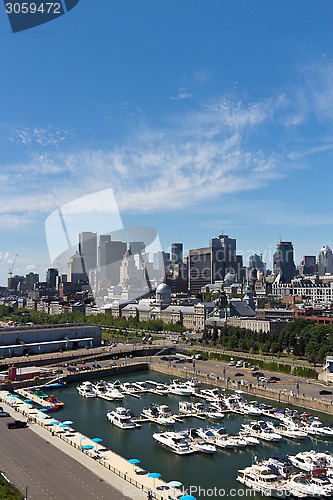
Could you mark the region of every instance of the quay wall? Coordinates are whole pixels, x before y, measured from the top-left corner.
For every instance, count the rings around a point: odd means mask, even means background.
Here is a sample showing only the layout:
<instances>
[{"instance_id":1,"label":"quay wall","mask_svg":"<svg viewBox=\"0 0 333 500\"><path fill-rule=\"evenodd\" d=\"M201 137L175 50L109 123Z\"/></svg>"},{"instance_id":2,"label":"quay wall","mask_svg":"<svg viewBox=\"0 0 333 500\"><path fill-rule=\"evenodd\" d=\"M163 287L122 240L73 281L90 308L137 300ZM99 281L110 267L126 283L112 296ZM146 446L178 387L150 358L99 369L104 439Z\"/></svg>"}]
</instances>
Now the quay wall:
<instances>
[{"instance_id":1,"label":"quay wall","mask_svg":"<svg viewBox=\"0 0 333 500\"><path fill-rule=\"evenodd\" d=\"M149 370L154 371L172 376L174 378L181 377L185 378L192 377L196 377L200 382L211 385L224 388L228 390L242 390L243 392L252 396L260 397L288 405L292 405L319 412L331 415L333 415L333 402L320 400L300 395L298 396L271 388L258 387L252 384L240 384L240 382L236 382L225 380L222 378L208 374L202 374L188 368L181 368L154 363L149 363Z\"/></svg>"}]
</instances>

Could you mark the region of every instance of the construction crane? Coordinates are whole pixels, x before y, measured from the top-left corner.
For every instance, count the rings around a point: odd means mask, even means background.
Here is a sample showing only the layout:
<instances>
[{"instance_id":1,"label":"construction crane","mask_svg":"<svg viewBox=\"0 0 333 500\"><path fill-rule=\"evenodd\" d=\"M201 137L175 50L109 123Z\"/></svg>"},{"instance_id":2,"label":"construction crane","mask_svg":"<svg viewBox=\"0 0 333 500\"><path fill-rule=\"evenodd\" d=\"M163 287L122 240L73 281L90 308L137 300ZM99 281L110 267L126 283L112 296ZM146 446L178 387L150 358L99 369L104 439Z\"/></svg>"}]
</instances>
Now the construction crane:
<instances>
[{"instance_id":1,"label":"construction crane","mask_svg":"<svg viewBox=\"0 0 333 500\"><path fill-rule=\"evenodd\" d=\"M16 260L18 256L18 254L16 254L14 259L12 267L10 268L9 269L8 276L9 274L9 279L11 278L13 274L13 270L16 262Z\"/></svg>"}]
</instances>

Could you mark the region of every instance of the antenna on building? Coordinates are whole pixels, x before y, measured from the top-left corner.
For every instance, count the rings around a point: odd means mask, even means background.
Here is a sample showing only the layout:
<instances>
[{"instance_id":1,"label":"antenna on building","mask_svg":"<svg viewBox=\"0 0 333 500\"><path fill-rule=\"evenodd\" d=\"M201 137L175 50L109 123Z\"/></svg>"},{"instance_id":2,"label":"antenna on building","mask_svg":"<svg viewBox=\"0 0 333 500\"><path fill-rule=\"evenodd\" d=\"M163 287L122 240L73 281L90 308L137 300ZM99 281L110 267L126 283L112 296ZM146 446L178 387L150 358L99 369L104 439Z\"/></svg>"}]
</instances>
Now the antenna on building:
<instances>
[{"instance_id":1,"label":"antenna on building","mask_svg":"<svg viewBox=\"0 0 333 500\"><path fill-rule=\"evenodd\" d=\"M282 241L281 235L280 234L279 236L280 244Z\"/></svg>"}]
</instances>

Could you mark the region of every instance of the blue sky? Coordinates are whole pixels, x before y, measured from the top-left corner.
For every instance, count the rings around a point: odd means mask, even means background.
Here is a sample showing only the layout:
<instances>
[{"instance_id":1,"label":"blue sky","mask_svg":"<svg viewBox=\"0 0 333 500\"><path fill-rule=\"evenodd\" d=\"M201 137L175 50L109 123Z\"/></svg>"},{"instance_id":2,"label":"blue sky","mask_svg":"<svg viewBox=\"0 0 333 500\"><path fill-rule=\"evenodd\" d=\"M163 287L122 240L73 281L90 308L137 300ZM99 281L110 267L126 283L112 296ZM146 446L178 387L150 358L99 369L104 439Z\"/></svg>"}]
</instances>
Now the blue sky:
<instances>
[{"instance_id":1,"label":"blue sky","mask_svg":"<svg viewBox=\"0 0 333 500\"><path fill-rule=\"evenodd\" d=\"M43 274L50 263L45 234L45 219L57 208L79 197L108 188L113 189L124 225L147 225L157 229L164 250L180 237L186 249L207 245L209 239L222 231L237 239L238 247L246 257L253 252L264 252L268 265L278 238L294 241L297 264L304 254L317 254L324 243L333 246L331 199L333 144L333 60L332 28L333 6L331 0L324 1L174 0L163 1L149 0L82 0L74 10L49 24L12 35L4 9L0 8L0 193L0 284L6 284L8 269L15 254L19 254L14 271L19 274L34 270Z\"/></svg>"}]
</instances>

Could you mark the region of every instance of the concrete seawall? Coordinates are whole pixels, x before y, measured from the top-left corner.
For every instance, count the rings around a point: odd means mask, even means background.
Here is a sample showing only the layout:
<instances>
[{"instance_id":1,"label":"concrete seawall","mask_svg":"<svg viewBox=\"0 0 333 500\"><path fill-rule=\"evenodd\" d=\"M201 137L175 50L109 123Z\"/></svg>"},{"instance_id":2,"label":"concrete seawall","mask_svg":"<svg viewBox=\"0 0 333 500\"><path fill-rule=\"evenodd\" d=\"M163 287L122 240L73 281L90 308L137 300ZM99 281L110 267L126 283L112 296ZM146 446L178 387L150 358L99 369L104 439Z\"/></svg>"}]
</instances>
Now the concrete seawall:
<instances>
[{"instance_id":1,"label":"concrete seawall","mask_svg":"<svg viewBox=\"0 0 333 500\"><path fill-rule=\"evenodd\" d=\"M227 381L217 376L213 376L208 374L201 374L187 368L178 368L159 364L150 363L148 364L149 370L154 371L172 376L174 378L181 377L185 378L192 377L196 377L200 382L231 390L241 390L247 394L267 399L281 403L284 403L327 414L333 416L333 403L319 400L312 398L300 396L293 396L285 392L270 388L257 387L257 386L250 384L243 385L238 382Z\"/></svg>"}]
</instances>

